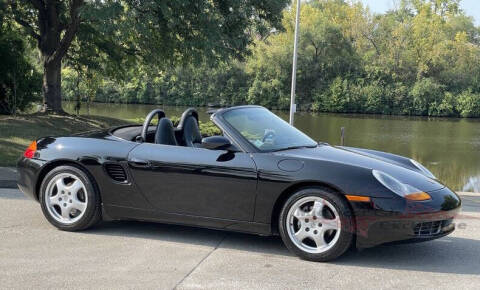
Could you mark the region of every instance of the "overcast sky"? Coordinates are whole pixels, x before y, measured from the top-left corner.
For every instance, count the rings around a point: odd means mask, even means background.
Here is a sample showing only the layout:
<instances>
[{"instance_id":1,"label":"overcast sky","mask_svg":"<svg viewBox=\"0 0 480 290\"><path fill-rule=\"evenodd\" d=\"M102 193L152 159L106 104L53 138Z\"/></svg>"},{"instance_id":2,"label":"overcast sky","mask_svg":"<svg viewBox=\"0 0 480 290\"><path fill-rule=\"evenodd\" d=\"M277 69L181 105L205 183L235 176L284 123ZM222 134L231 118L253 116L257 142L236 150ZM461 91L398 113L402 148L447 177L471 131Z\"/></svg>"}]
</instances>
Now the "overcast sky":
<instances>
[{"instance_id":1,"label":"overcast sky","mask_svg":"<svg viewBox=\"0 0 480 290\"><path fill-rule=\"evenodd\" d=\"M461 0L461 7L466 14L474 17L476 25L480 25L480 0ZM382 13L394 7L395 0L360 0L369 6L372 11L378 13Z\"/></svg>"}]
</instances>

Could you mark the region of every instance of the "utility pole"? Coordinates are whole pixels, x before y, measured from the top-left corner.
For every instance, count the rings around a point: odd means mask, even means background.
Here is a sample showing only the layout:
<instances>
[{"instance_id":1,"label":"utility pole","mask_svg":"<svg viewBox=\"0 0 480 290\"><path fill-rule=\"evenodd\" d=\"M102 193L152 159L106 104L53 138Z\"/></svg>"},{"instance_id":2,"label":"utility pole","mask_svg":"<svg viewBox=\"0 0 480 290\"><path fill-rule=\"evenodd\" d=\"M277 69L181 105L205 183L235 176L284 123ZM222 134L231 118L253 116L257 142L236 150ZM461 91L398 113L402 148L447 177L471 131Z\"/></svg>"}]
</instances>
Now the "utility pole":
<instances>
[{"instance_id":1,"label":"utility pole","mask_svg":"<svg viewBox=\"0 0 480 290\"><path fill-rule=\"evenodd\" d=\"M295 95L296 91L296 83L297 61L297 54L298 38L299 28L300 8L301 0L297 0L296 21L295 25L294 42L293 62L292 75L291 94L290 113L290 117L289 121L290 125L294 126L294 114L296 111Z\"/></svg>"}]
</instances>

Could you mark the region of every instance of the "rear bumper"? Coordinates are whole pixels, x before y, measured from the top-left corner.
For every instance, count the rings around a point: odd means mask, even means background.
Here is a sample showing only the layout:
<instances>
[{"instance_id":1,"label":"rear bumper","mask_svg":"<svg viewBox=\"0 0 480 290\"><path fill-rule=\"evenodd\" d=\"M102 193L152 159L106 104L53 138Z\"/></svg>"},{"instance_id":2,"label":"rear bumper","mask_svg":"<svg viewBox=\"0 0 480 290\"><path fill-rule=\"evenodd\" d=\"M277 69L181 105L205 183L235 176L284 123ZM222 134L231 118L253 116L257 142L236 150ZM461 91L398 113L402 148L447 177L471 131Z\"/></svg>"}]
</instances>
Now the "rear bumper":
<instances>
[{"instance_id":1,"label":"rear bumper","mask_svg":"<svg viewBox=\"0 0 480 290\"><path fill-rule=\"evenodd\" d=\"M45 162L40 160L34 159L29 159L22 157L17 161L17 168L19 176L17 183L20 190L28 197L38 201L38 197L36 193L36 189L39 171Z\"/></svg>"},{"instance_id":2,"label":"rear bumper","mask_svg":"<svg viewBox=\"0 0 480 290\"><path fill-rule=\"evenodd\" d=\"M454 219L459 212L461 207L461 202L459 197L447 187L443 189L428 193L432 196L432 200L423 202L408 202L404 199L400 198L396 199L372 199L372 203L352 203L354 210L356 223L357 245L358 248L366 248L387 243L401 243L420 242L427 241L443 237L451 233L455 230L455 226Z\"/></svg>"}]
</instances>

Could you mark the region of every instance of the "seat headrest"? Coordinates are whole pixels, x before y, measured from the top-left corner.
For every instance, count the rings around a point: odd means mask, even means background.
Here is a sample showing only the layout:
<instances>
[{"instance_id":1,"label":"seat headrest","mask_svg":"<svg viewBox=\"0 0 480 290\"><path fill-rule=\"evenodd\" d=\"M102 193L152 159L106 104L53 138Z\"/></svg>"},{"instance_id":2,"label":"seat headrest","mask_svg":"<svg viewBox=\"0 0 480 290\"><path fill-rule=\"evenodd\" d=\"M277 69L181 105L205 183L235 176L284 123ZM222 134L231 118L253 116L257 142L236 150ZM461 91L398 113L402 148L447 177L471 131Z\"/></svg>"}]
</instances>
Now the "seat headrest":
<instances>
[{"instance_id":1,"label":"seat headrest","mask_svg":"<svg viewBox=\"0 0 480 290\"><path fill-rule=\"evenodd\" d=\"M157 144L170 145L178 145L174 133L174 128L172 122L167 118L163 118L159 120L156 131L155 138L155 143Z\"/></svg>"},{"instance_id":2,"label":"seat headrest","mask_svg":"<svg viewBox=\"0 0 480 290\"><path fill-rule=\"evenodd\" d=\"M185 120L184 124L183 125L183 141L185 142L185 146L192 147L198 147L200 146L202 141L202 137L198 126L198 122L197 119L193 116L188 116Z\"/></svg>"},{"instance_id":3,"label":"seat headrest","mask_svg":"<svg viewBox=\"0 0 480 290\"><path fill-rule=\"evenodd\" d=\"M196 120L198 124L199 119L198 114L198 112L193 108L188 108L188 109L184 111L177 126L177 130L181 130L184 128L186 119L191 116L193 116Z\"/></svg>"}]
</instances>

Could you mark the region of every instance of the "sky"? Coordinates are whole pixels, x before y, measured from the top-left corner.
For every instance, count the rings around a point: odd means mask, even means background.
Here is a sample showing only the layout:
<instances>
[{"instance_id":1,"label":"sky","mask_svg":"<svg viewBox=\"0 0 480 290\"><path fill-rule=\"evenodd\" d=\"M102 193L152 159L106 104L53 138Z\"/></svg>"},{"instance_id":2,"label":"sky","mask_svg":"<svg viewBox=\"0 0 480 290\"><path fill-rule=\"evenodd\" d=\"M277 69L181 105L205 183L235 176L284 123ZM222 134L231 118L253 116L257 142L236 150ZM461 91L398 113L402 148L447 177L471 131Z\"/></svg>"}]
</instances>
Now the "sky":
<instances>
[{"instance_id":1,"label":"sky","mask_svg":"<svg viewBox=\"0 0 480 290\"><path fill-rule=\"evenodd\" d=\"M469 16L474 17L476 25L480 25L480 0L461 0L461 6L462 10ZM369 6L372 11L378 13L382 13L394 7L395 0L360 0Z\"/></svg>"}]
</instances>

